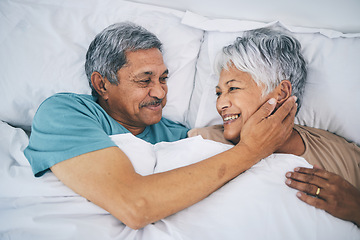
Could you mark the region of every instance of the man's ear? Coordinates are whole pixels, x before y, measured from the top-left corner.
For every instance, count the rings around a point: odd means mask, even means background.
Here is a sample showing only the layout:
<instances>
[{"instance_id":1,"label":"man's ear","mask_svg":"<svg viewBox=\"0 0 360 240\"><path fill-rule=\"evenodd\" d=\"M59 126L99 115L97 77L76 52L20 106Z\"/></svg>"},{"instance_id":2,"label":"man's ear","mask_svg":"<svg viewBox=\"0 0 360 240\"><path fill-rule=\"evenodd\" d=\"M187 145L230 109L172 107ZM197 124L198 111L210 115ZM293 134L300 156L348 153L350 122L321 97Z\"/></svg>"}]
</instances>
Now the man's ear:
<instances>
[{"instance_id":1,"label":"man's ear","mask_svg":"<svg viewBox=\"0 0 360 240\"><path fill-rule=\"evenodd\" d=\"M105 100L107 100L108 96L106 86L106 82L107 80L103 77L102 76L99 72L93 72L91 76L91 81L92 85L96 91L99 95L100 96Z\"/></svg>"},{"instance_id":2,"label":"man's ear","mask_svg":"<svg viewBox=\"0 0 360 240\"><path fill-rule=\"evenodd\" d=\"M277 97L276 95L277 103L279 106L283 103L291 96L292 90L292 86L290 81L288 80L284 80L276 87L276 91Z\"/></svg>"}]
</instances>

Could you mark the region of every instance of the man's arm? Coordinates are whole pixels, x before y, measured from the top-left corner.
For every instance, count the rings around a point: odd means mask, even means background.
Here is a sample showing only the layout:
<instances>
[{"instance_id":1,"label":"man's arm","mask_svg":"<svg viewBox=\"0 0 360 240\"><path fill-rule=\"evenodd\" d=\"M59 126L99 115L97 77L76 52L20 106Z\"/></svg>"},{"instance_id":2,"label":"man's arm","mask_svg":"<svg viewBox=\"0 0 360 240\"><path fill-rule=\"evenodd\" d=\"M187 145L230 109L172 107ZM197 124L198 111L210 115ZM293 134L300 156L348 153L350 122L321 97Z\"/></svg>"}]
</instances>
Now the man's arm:
<instances>
[{"instance_id":1,"label":"man's arm","mask_svg":"<svg viewBox=\"0 0 360 240\"><path fill-rule=\"evenodd\" d=\"M270 115L274 109L275 103L265 103L246 123L241 134L241 142L229 150L197 163L170 171L147 176L142 176L136 173L130 161L124 153L117 147L108 148L84 154L56 164L51 169L56 176L66 185L82 196L103 208L131 228L138 229L177 212L203 199L230 180L248 169L263 158L271 154L283 142L292 130L296 108L294 98L290 98L287 102L272 115Z\"/></svg>"}]
</instances>

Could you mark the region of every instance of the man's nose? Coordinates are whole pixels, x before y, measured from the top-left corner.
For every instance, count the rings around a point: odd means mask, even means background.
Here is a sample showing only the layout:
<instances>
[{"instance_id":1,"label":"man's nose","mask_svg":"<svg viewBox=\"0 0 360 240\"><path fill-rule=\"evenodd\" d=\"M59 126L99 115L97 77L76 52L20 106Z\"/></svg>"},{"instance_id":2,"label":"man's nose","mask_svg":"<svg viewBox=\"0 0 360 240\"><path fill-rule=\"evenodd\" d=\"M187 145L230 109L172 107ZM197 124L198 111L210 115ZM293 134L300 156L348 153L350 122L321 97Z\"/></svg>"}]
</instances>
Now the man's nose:
<instances>
[{"instance_id":1,"label":"man's nose","mask_svg":"<svg viewBox=\"0 0 360 240\"><path fill-rule=\"evenodd\" d=\"M155 83L150 90L149 95L152 97L158 98L159 99L163 99L166 95L167 90L166 92L167 87L166 84L156 83Z\"/></svg>"}]
</instances>

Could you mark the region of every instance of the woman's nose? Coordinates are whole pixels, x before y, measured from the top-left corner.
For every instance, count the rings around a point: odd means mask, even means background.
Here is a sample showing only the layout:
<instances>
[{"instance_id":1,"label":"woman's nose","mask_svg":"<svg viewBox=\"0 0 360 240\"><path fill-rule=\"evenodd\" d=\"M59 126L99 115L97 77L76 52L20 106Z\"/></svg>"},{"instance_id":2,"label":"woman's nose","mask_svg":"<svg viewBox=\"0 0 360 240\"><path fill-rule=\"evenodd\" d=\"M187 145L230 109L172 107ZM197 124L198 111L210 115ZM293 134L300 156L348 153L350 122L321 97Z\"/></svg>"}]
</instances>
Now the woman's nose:
<instances>
[{"instance_id":1,"label":"woman's nose","mask_svg":"<svg viewBox=\"0 0 360 240\"><path fill-rule=\"evenodd\" d=\"M231 106L231 105L230 101L228 97L222 94L222 95L219 96L217 100L216 105L217 109L219 112L224 110Z\"/></svg>"}]
</instances>

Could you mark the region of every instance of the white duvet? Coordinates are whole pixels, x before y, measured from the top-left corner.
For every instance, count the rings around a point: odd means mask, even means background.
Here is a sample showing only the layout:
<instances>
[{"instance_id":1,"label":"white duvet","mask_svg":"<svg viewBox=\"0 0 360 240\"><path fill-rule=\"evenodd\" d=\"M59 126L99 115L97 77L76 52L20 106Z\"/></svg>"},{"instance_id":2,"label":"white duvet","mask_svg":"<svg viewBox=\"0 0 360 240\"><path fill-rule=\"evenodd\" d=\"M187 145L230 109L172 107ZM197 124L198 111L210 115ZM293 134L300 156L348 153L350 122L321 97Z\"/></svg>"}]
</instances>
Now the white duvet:
<instances>
[{"instance_id":1,"label":"white duvet","mask_svg":"<svg viewBox=\"0 0 360 240\"><path fill-rule=\"evenodd\" d=\"M224 186L204 200L176 214L136 231L125 226L107 212L81 197L66 187L50 172L39 178L33 178L29 164L22 153L28 142L28 138L24 131L1 123L0 128L1 138L0 145L0 239L142 239L148 240L171 239L360 239L360 231L354 224L335 218L323 211L307 205L296 198L296 191L285 186L285 173L297 166L310 166L303 159L292 155L275 154L261 161L250 169ZM129 134L115 135L111 137L129 157L138 173L145 175L168 170L195 162L230 148L231 146L195 137L171 143L160 143L152 145Z\"/></svg>"}]
</instances>

